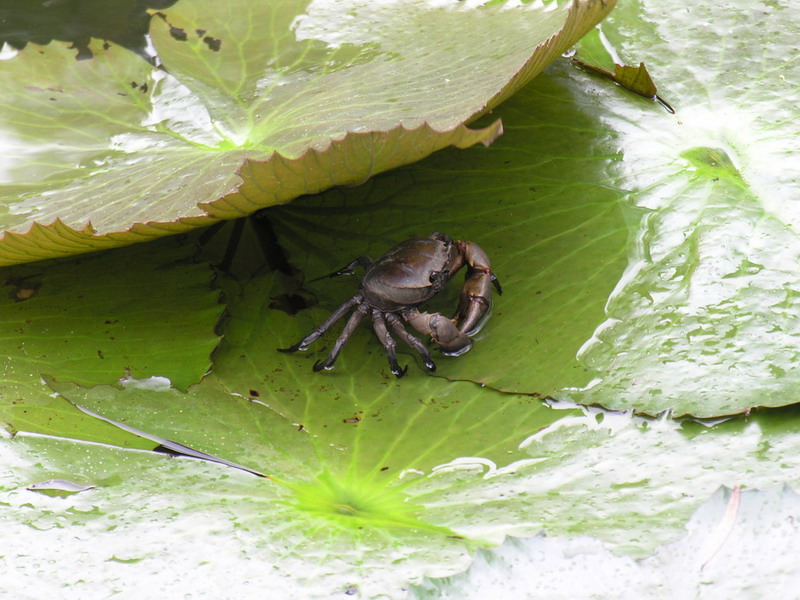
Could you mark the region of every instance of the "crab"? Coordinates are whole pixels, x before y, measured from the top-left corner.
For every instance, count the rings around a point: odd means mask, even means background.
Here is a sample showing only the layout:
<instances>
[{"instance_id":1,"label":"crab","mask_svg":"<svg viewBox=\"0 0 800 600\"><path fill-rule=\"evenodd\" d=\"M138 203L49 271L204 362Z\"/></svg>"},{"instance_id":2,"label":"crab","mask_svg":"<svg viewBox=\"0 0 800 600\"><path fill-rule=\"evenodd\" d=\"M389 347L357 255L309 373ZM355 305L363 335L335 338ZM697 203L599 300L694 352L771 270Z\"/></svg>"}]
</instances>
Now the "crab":
<instances>
[{"instance_id":1,"label":"crab","mask_svg":"<svg viewBox=\"0 0 800 600\"><path fill-rule=\"evenodd\" d=\"M388 328L420 355L425 366L431 372L436 370L430 351L420 340L405 329L403 321L431 339L445 355L457 356L469 350L472 343L470 337L481 327L490 307L492 284L501 295L501 285L492 270L486 252L473 242L454 240L445 234L436 232L426 238L408 240L391 249L374 262L366 257L357 258L341 269L321 278L352 274L358 265L365 269L359 292L340 306L317 328L293 346L277 350L288 353L305 350L349 312L353 311L343 330L325 359L316 361L313 371L331 370L340 352L362 320L370 316L375 333L385 349L391 371L398 379L407 373L408 367L400 368L396 355L396 344ZM466 264L467 270L456 315L450 319L438 313L419 312L418 307L440 292L451 278Z\"/></svg>"}]
</instances>

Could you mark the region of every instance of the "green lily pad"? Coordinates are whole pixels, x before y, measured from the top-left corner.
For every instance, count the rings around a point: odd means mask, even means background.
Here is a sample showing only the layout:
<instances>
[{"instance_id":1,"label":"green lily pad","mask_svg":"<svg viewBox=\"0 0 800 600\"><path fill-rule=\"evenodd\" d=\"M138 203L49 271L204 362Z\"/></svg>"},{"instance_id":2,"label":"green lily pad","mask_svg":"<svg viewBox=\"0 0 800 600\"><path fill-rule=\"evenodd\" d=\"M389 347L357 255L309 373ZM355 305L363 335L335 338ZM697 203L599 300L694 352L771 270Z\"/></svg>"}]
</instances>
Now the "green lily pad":
<instances>
[{"instance_id":1,"label":"green lily pad","mask_svg":"<svg viewBox=\"0 0 800 600\"><path fill-rule=\"evenodd\" d=\"M268 480L189 459L169 459L54 442L49 446L20 435L13 441L28 458L46 466L31 473L32 482L59 478L90 485L117 475L123 481L94 500L86 492L84 510L97 513L74 526L103 529L108 521L123 518L133 529L114 532L123 538L132 535L138 521L162 515L171 525L154 540L168 534L184 536L208 513L220 514L213 528L226 544L220 551L226 564L235 564L243 549L263 567L253 580L282 589L307 588L306 597L325 597L348 590L366 597L404 597L407 582L462 572L474 548L501 543L507 535L594 535L615 551L639 556L672 539L687 517L719 484L761 486L800 481L794 457L798 443L793 434L796 415L772 415L722 424L712 429L690 422L656 421L568 406L549 407L535 398L501 393L469 382L454 382L413 371L400 381L385 371L382 348L369 336L356 336L334 372L311 374L313 355L273 361L279 339L299 337L324 310L298 317L265 308L277 286L271 277L260 277L237 292L232 283L225 286L231 309L224 340L215 356L213 372L186 392L129 381L120 386L81 387L61 382L51 384L64 397L108 417L265 473ZM154 581L164 576L151 553L140 553L120 563L106 559L105 568L88 579L107 585L116 578L136 577L138 563ZM179 572L188 572L208 559L202 552L158 554ZM40 502L31 517L39 525L51 519ZM114 508L120 495L136 509ZM83 547L79 551L87 561L92 550ZM29 502L27 494L12 502Z\"/></svg>"},{"instance_id":2,"label":"green lily pad","mask_svg":"<svg viewBox=\"0 0 800 600\"><path fill-rule=\"evenodd\" d=\"M280 481L303 483L329 477L368 489L373 484L380 488L403 473L421 473L453 458L475 456L502 464L529 431L545 426L560 416L543 405L537 398L491 392L471 383L454 383L420 374L417 385L411 385L374 366L384 364L383 348L364 335L354 342L340 372L311 374L309 357L275 363L277 340L301 336L309 321L264 308L274 287L273 277L261 277L244 288L238 300L232 288L226 294L231 302L224 340L215 353L213 372L186 393L163 386L156 388L130 380L121 385L86 388L61 381L50 382L53 388L72 402L119 422L246 466ZM190 423L180 417L181 413L195 415ZM193 426L194 418L205 424L202 428ZM353 392L354 381L358 381L358 393Z\"/></svg>"},{"instance_id":3,"label":"green lily pad","mask_svg":"<svg viewBox=\"0 0 800 600\"><path fill-rule=\"evenodd\" d=\"M479 552L475 562L465 574L445 579L429 580L413 590L411 597L417 599L477 599L490 597L522 599L551 598L626 598L704 597L709 593L715 597L748 597L791 596L800 584L794 561L798 547L795 524L800 515L800 497L787 486L770 490L721 489L696 511L686 526L687 532L683 539L659 548L652 557L637 562L628 557L615 555L598 540L585 537L568 540L541 536L529 539L509 539L496 550Z\"/></svg>"},{"instance_id":4,"label":"green lily pad","mask_svg":"<svg viewBox=\"0 0 800 600\"><path fill-rule=\"evenodd\" d=\"M236 396L217 394L215 403L165 390L156 393L139 408L127 404L130 420L151 422L201 442L198 431L206 431L206 440L240 453L299 479L267 480L211 463L72 441L19 435L12 440L0 440L0 451L6 470L0 482L0 500L10 508L0 516L4 530L16 540L14 555L5 557L17 576L5 584L35 591L57 585L61 597L76 598L117 589L136 590L181 580L181 592L216 598L225 584L228 595L254 589L278 589L312 599L348 594L364 598L406 598L408 585L423 583L423 577L455 576L467 568L476 547L502 543L506 536L529 536L545 530L549 538L591 536L602 542L606 552L641 560L681 537L687 519L721 485L764 488L786 482L799 486L797 413L758 415L709 428L700 424L651 421L596 410L570 411L541 430L530 420L531 434L500 463L466 455L421 472L376 471L372 477L327 476L300 484L322 457L334 471L368 473L368 466L382 464L385 452L356 451L355 438L369 439L376 420L341 425L361 434L346 436L330 427L300 432L279 419L261 431L268 408L251 400L250 418L238 416ZM407 448L416 443L416 456L447 457L447 447L430 445L430 432L416 431L415 424L379 445ZM64 479L95 488L64 498L52 498L26 488L48 479ZM108 394L102 403L107 410L120 411L133 396ZM793 580L778 564L770 583L780 586ZM772 505L762 516L781 521L781 507ZM638 571L628 570L619 579L633 588ZM296 436L289 454L285 450L291 429ZM221 574L233 570L241 575L231 580ZM61 580L50 576L64 569L67 574ZM158 416L147 415L147 408L157 408ZM552 585L561 581L550 571ZM88 394L100 400L97 388Z\"/></svg>"},{"instance_id":5,"label":"green lily pad","mask_svg":"<svg viewBox=\"0 0 800 600\"><path fill-rule=\"evenodd\" d=\"M2 166L0 265L24 262L128 244L236 217L336 185L359 183L378 172L418 160L443 147L491 143L503 130L498 120L477 131L463 125L509 97L606 15L614 2L580 0L568 7L521 5L515 8L465 5L435 6L423 1L399 4L342 2L322 5L296 0L275 4L237 0L223 4L209 0L186 0L157 14L151 23L150 40L162 66L156 67L126 49L100 41L90 44L91 60L75 61L75 52L58 41L41 48L30 44L5 63L0 73L2 128L7 154Z\"/></svg>"},{"instance_id":6,"label":"green lily pad","mask_svg":"<svg viewBox=\"0 0 800 600\"><path fill-rule=\"evenodd\" d=\"M208 265L191 261L194 246L171 239L144 246L141 250L122 249L107 253L0 269L0 337L5 343L0 365L0 420L15 429L123 443L116 430L79 415L52 397L52 391L41 381L44 374L87 385L109 384L127 376L140 379L159 376L164 384L184 389L201 378L211 365L210 355L220 338L213 330L222 313L218 290L211 287L211 271ZM124 443L133 443L137 438L127 435Z\"/></svg>"},{"instance_id":7,"label":"green lily pad","mask_svg":"<svg viewBox=\"0 0 800 600\"><path fill-rule=\"evenodd\" d=\"M375 359L384 360L369 341L353 348L371 360L349 360L350 368L361 371L358 395L353 393L353 376L319 378L309 387L308 362L266 367L276 353L275 338L297 336L307 323L275 310L263 311L274 285L271 277L257 278L238 295L231 284L225 292L231 303L224 341L215 354L214 371L186 393L129 379L120 386L83 387L56 381L51 386L69 400L115 420L264 472L267 480L244 474L212 470L220 465L195 467L206 482L191 491L204 511L218 502L228 505L244 530L258 532L255 550L259 564L271 564L256 579L287 589L305 585L318 598L354 586L371 596L386 588L396 598L404 583L431 562L449 570L451 562L463 566L476 540L466 540L450 527L425 518L425 508L408 492L441 464L456 460L459 470L505 465L517 455L518 442L530 431L545 427L565 413L547 408L536 398L489 391L470 383L452 383L440 378L424 378L426 388L409 393L395 377L371 370ZM180 506L186 482L177 484L183 459L172 461L179 470L170 475L141 453L114 457L104 448L100 473L93 465L69 478L90 483L121 473L147 472L140 475L167 494L154 502ZM397 555L397 564L383 579L368 574L384 570L386 554ZM67 479L68 464L49 469L45 477ZM274 542L296 549L284 560L273 554ZM35 456L39 452L24 435L13 441ZM98 525L113 514L98 505ZM74 449L61 448L66 455L88 451L75 442ZM101 497L111 499L116 491L99 487ZM325 564L306 559L322 550ZM120 566L113 562L100 578L106 578ZM236 497L250 499L244 514ZM278 538L261 538L265 529L275 532ZM147 562L149 555L124 558ZM187 557L186 567L202 557ZM211 491L221 484L221 497ZM281 521L287 528L269 525ZM319 547L310 553L308 543Z\"/></svg>"}]
</instances>

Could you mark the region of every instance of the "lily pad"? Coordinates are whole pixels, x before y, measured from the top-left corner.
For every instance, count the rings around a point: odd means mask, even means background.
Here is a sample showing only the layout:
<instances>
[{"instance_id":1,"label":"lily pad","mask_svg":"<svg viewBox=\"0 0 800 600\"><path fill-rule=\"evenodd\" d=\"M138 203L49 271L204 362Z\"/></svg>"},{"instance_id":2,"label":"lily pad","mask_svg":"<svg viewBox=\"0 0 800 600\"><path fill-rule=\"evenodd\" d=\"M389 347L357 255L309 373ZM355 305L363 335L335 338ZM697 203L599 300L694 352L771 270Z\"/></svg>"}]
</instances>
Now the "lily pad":
<instances>
[{"instance_id":1,"label":"lily pad","mask_svg":"<svg viewBox=\"0 0 800 600\"><path fill-rule=\"evenodd\" d=\"M384 363L383 348L365 335L355 341L341 371L327 376L310 373L310 358L274 363L277 340L299 336L308 322L275 310L263 311L274 285L272 276L255 279L236 296L232 288L226 293L231 302L224 341L215 353L213 371L185 394L173 388L136 385L81 387L61 381L51 382L51 387L71 401L116 421L247 466L280 481L312 481L323 475L368 488L373 483L380 487L404 473L422 473L454 458L475 456L502 464L528 431L546 426L560 415L544 406L536 397L496 393L471 383L452 383L444 379L421 376L417 385L410 386L373 366ZM179 416L185 412L207 424L196 428ZM353 392L354 381L358 381L358 393Z\"/></svg>"},{"instance_id":2,"label":"lily pad","mask_svg":"<svg viewBox=\"0 0 800 600\"><path fill-rule=\"evenodd\" d=\"M622 14L604 30L624 55L635 53L626 40L649 38L653 43L636 47L637 57L647 63L678 112L669 118L645 108L620 110L619 93L612 89L595 90L608 112L601 117L618 135L624 158L616 167L615 185L631 190L630 202L646 213L632 231L634 241L629 264L607 306L608 318L581 351L582 361L600 374L591 387L573 398L614 408L631 407L651 413L669 409L675 414L716 415L738 412L752 406L777 406L798 402L800 314L797 292L800 287L800 244L796 196L800 187L790 164L800 148L795 104L790 98L788 82L800 76L794 37L797 17L790 9L757 4L712 14L703 7L681 7L676 2L652 2ZM765 52L752 53L750 35L756 31L772 40ZM661 16L665 10L673 16L665 21Z\"/></svg>"},{"instance_id":3,"label":"lily pad","mask_svg":"<svg viewBox=\"0 0 800 600\"><path fill-rule=\"evenodd\" d=\"M499 120L475 131L463 125L509 97L608 13L614 2L580 0L568 6L529 4L510 8L459 3L447 6L421 1L399 3L290 1L277 4L239 0L221 3L210 0L185 0L152 18L150 38L161 66L156 67L126 49L100 41L90 44L91 60L75 61L75 52L59 41L40 48L30 44L6 61L0 73L2 128L6 152L2 167L0 264L10 264L124 245L243 215L336 185L359 183L378 172L416 161L443 147L491 143L502 130Z\"/></svg>"},{"instance_id":4,"label":"lily pad","mask_svg":"<svg viewBox=\"0 0 800 600\"><path fill-rule=\"evenodd\" d=\"M0 333L4 350L0 362L0 420L16 429L124 444L114 428L83 418L54 398L42 379L44 374L87 385L113 383L126 376L140 379L155 377L184 389L201 378L211 365L210 355L220 337L213 331L224 307L219 303L219 291L212 288L209 265L192 261L194 245L172 239L144 246L141 250L121 249L107 253L0 269ZM124 443L133 443L137 438L128 435Z\"/></svg>"},{"instance_id":5,"label":"lily pad","mask_svg":"<svg viewBox=\"0 0 800 600\"><path fill-rule=\"evenodd\" d=\"M3 529L17 540L15 554L3 558L15 574L5 588L35 590L57 587L61 598L86 598L88 589L98 596L121 587L131 591L159 585L168 590L180 579L182 592L217 598L224 584L228 594L269 587L311 599L337 596L406 598L409 583L422 584L422 577L454 576L467 568L476 547L502 543L506 535L529 536L545 530L549 538L591 536L603 543L603 553L642 559L681 537L686 520L720 485L762 487L788 482L798 486L796 414L759 415L709 428L699 424L644 420L597 410L554 412L557 420L537 431L541 411L533 411L530 435L496 462L466 455L420 472L397 473L390 447L398 449L398 460L432 463L449 455L447 444L435 442L459 437L458 429L421 430L419 418L403 431L395 419L395 434L372 452L357 441L375 440L382 425L374 419L300 431L262 405L249 399L250 409L242 416L236 405L249 401L228 393L204 400L194 387L188 396L166 390L138 398L106 388L83 391L71 388L70 396L99 399L107 411L126 411L131 421L147 422L197 442L210 444L281 472L284 480L267 480L207 462L66 440L20 436L0 442L5 471L0 482L0 500L13 509L2 512ZM46 479L67 479L96 487L67 498L51 498L26 488ZM322 461L330 468L326 477L305 480ZM780 586L794 577L778 568L770 582ZM482 442L472 442L470 449L490 457L493 451ZM781 520L780 505L766 509L762 517ZM639 576L633 570L621 573L632 588ZM371 469L389 459L390 470ZM222 575L233 570L242 575L232 580ZM453 384L457 396L467 384ZM506 425L489 423L487 429Z\"/></svg>"},{"instance_id":6,"label":"lily pad","mask_svg":"<svg viewBox=\"0 0 800 600\"><path fill-rule=\"evenodd\" d=\"M215 356L215 371L186 392L138 385L82 387L60 382L51 384L63 396L108 417L267 474L268 480L185 458L170 459L51 441L50 445L18 435L10 451L47 466L14 468L15 478L30 471L31 482L58 478L94 484L116 476L123 480L113 487L98 486L81 506L97 515L74 521L74 527L105 528L105 523L123 518L130 526L113 533L124 538L139 530L134 523L162 514L171 536L190 537L210 511L218 516L209 524L227 542L219 551L224 564L235 564L244 546L261 567L252 580L283 589L304 589L307 598L350 592L365 597L404 597L407 583L463 571L474 548L501 543L506 535L595 535L615 551L639 556L672 539L692 510L721 484L757 486L800 481L795 455L797 443L791 414L725 423L711 430L700 424L648 420L594 410L543 404L535 398L501 393L473 384L411 373L402 381L377 368L385 363L382 350L369 336L356 337L336 370L322 375L309 372L313 356L273 363L277 338L297 338L323 310L297 317L265 308L277 287L272 277L258 277L238 293L230 282L226 291L231 307L224 340ZM187 573L208 560L204 552L186 553L124 555L124 564L105 558L105 568L87 579L106 589L114 579L146 576L160 582L168 565ZM39 503L30 517L40 528L61 513ZM15 486L6 502L31 502ZM87 560L92 551L84 546L79 551ZM119 497L135 508L120 509Z\"/></svg>"}]
</instances>

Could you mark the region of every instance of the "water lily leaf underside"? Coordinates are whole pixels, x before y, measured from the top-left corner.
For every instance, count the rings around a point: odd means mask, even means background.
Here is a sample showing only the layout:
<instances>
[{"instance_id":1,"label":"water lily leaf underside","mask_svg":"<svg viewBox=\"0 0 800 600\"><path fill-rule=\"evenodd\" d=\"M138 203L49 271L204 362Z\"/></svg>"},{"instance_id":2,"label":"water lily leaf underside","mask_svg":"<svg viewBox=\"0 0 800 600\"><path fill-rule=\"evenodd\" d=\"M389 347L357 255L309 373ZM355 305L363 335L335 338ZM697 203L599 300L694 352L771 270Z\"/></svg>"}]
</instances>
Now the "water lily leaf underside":
<instances>
[{"instance_id":1,"label":"water lily leaf underside","mask_svg":"<svg viewBox=\"0 0 800 600\"><path fill-rule=\"evenodd\" d=\"M7 152L0 166L0 229L0 265L20 263L123 245L245 215L262 208L337 185L360 183L376 173L415 161L443 147L488 144L502 131L499 121L474 131L464 125L511 95L611 11L613 1L581 0L567 6L482 7L466 4L440 8L421 1L396 4L337 2L322 5L312 2L254 3L242 0L223 3L193 0L181 2L152 19L150 36L163 68L156 68L126 49L106 43L92 45L93 59L76 62L73 50L56 41L45 47L30 45L6 62L0 77L0 134Z\"/></svg>"}]
</instances>

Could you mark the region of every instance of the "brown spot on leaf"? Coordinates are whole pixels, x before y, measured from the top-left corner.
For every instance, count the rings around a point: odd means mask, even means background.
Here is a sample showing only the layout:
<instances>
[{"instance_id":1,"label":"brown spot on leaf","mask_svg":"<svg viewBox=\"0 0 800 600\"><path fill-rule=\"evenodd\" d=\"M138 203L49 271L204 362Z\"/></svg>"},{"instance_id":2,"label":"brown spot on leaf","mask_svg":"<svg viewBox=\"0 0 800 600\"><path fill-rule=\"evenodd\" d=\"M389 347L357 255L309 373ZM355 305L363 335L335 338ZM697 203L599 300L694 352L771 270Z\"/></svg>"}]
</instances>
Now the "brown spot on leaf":
<instances>
[{"instance_id":1,"label":"brown spot on leaf","mask_svg":"<svg viewBox=\"0 0 800 600\"><path fill-rule=\"evenodd\" d=\"M212 51L216 52L220 50L221 46L221 39L210 37L212 36L207 36L202 39Z\"/></svg>"},{"instance_id":2,"label":"brown spot on leaf","mask_svg":"<svg viewBox=\"0 0 800 600\"><path fill-rule=\"evenodd\" d=\"M170 26L169 34L176 40L179 41L187 41L188 37L184 29L173 26Z\"/></svg>"}]
</instances>

